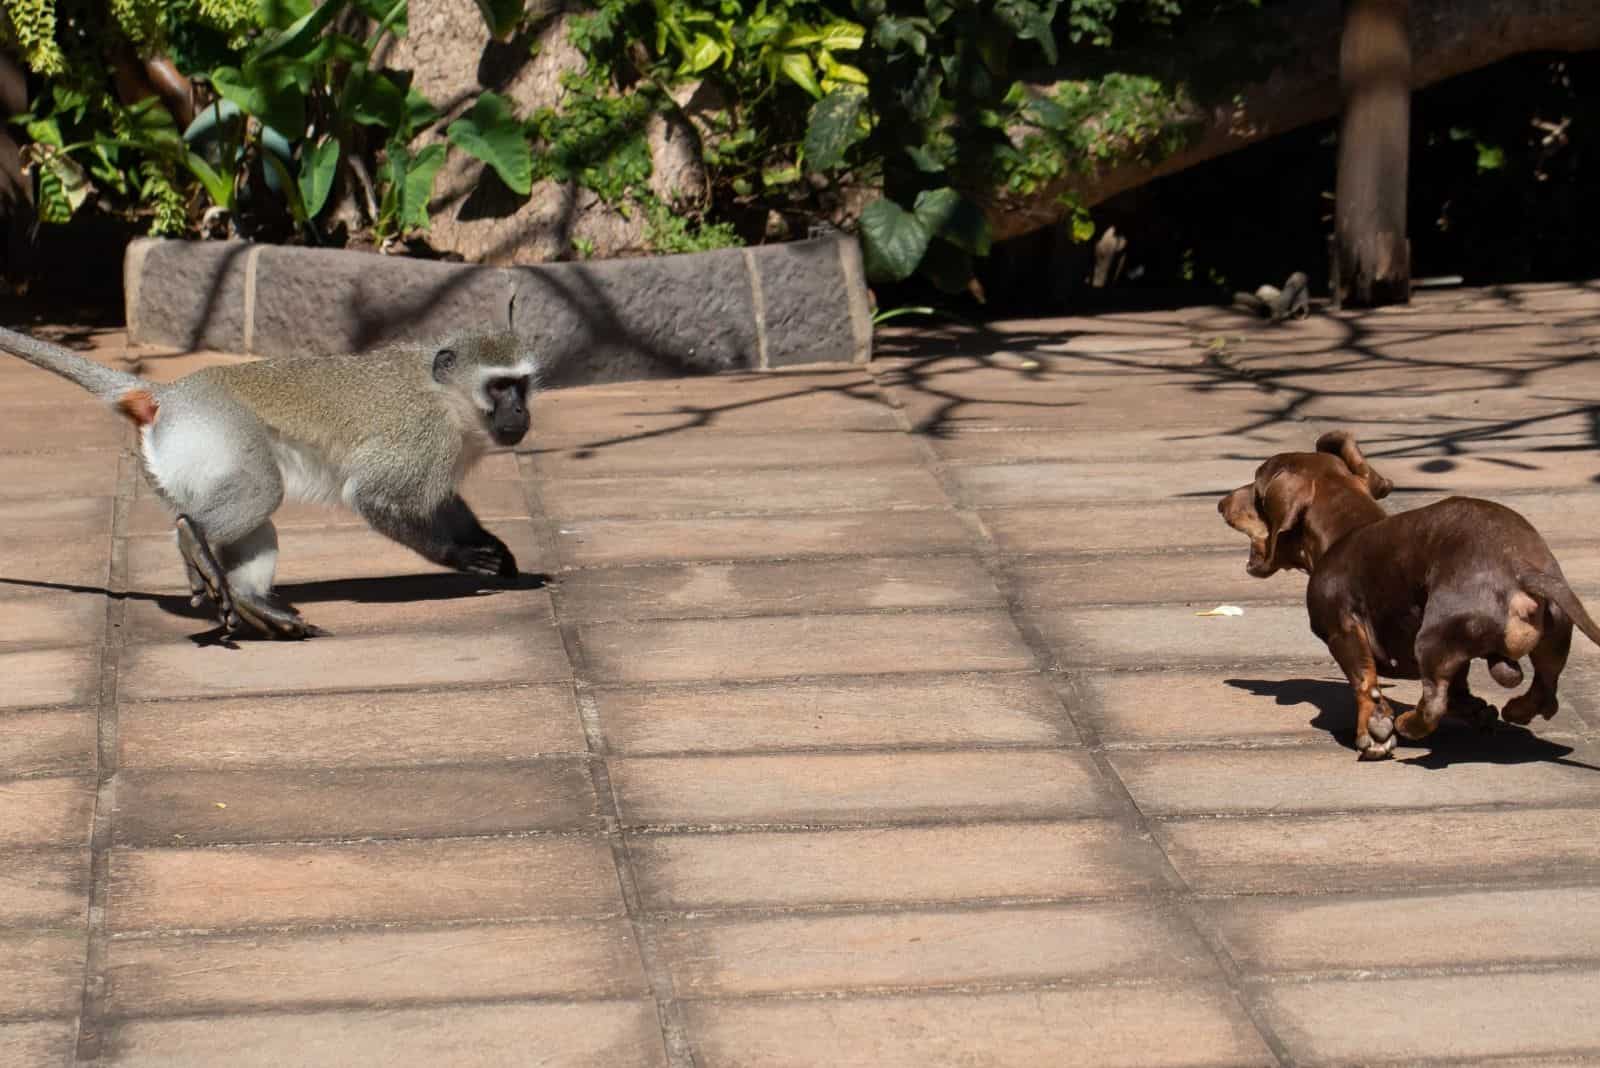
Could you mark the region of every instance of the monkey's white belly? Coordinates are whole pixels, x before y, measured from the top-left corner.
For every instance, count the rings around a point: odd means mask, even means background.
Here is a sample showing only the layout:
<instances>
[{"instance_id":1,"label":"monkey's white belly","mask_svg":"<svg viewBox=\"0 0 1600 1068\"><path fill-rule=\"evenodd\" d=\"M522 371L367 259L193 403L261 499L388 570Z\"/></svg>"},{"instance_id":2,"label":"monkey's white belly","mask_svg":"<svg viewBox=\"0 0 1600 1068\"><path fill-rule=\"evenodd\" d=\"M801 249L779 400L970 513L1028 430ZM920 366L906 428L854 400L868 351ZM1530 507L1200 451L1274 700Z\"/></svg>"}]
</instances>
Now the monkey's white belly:
<instances>
[{"instance_id":1,"label":"monkey's white belly","mask_svg":"<svg viewBox=\"0 0 1600 1068\"><path fill-rule=\"evenodd\" d=\"M274 436L272 450L283 479L285 496L295 500L321 504L341 503L350 505L351 484L339 471L324 461L316 452L289 439Z\"/></svg>"},{"instance_id":2,"label":"monkey's white belly","mask_svg":"<svg viewBox=\"0 0 1600 1068\"><path fill-rule=\"evenodd\" d=\"M230 440L226 432L202 425L182 424L172 427L143 426L140 432L141 453L147 470L159 489L180 508L215 497L223 488L237 482L243 471L260 470L260 461L244 461L242 452L218 444ZM353 484L309 447L274 435L270 442L271 461L280 474L283 497L315 503L349 503Z\"/></svg>"}]
</instances>

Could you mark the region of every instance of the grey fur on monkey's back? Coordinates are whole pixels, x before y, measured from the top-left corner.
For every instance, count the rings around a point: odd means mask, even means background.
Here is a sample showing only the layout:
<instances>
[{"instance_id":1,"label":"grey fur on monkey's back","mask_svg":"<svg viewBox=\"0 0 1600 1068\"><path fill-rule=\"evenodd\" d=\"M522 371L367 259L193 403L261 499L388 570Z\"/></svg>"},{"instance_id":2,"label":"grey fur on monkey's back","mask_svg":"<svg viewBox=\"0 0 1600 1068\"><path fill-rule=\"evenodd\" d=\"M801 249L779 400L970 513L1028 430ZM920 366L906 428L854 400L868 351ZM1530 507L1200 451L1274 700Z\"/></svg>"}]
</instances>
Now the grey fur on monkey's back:
<instances>
[{"instance_id":1,"label":"grey fur on monkey's back","mask_svg":"<svg viewBox=\"0 0 1600 1068\"><path fill-rule=\"evenodd\" d=\"M362 353L311 357L286 357L202 369L184 378L189 385L204 383L245 402L263 422L282 435L295 440L335 447L369 437L413 441L420 422L415 405L423 398L440 392L433 387L432 362L436 347L395 346ZM443 341L437 348L470 349L488 363L516 364L521 356L517 337L501 332L461 333ZM374 390L410 401L408 405L384 408L372 405ZM320 395L313 400L304 395L307 378L316 381ZM450 405L440 402L440 414L450 413Z\"/></svg>"},{"instance_id":2,"label":"grey fur on monkey's back","mask_svg":"<svg viewBox=\"0 0 1600 1068\"><path fill-rule=\"evenodd\" d=\"M460 332L436 347L394 346L362 353L312 357L286 357L200 369L180 380L189 392L184 401L203 407L236 399L283 442L309 447L337 467L360 466L378 483L384 469L404 464L408 481L415 480L422 467L431 468L432 477L422 479L423 500L439 500L448 495L464 471L490 444L473 412L464 410L455 393L439 389L433 379L432 360L438 348L469 351L481 362L517 363L522 357L519 340L508 332ZM292 495L316 498L329 496L303 484L289 486ZM156 400L165 408L177 401L170 388L155 387ZM152 429L160 435L160 419Z\"/></svg>"}]
</instances>

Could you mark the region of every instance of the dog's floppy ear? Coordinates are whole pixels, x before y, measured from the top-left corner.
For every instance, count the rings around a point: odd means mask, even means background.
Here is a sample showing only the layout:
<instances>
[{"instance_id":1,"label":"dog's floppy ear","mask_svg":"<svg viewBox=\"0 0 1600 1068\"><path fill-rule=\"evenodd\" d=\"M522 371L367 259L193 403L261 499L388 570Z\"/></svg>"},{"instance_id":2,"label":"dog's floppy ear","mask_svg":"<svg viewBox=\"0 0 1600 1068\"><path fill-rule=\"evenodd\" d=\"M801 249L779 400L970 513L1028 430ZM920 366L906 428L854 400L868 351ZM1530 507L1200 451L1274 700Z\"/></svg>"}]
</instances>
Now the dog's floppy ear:
<instances>
[{"instance_id":1,"label":"dog's floppy ear","mask_svg":"<svg viewBox=\"0 0 1600 1068\"><path fill-rule=\"evenodd\" d=\"M1352 473L1364 481L1369 493L1375 500L1385 498L1393 489L1392 482L1375 471L1366 460L1353 436L1348 431L1338 430L1326 433L1319 438L1316 444L1317 451L1338 456Z\"/></svg>"},{"instance_id":2,"label":"dog's floppy ear","mask_svg":"<svg viewBox=\"0 0 1600 1068\"><path fill-rule=\"evenodd\" d=\"M1304 568L1304 561L1297 555L1292 559L1278 559L1280 537L1296 532L1314 493L1309 482L1290 470L1281 468L1264 478L1240 487L1218 501L1218 510L1228 525L1245 534L1250 540L1250 553L1245 570L1254 577L1265 578L1283 568Z\"/></svg>"},{"instance_id":3,"label":"dog's floppy ear","mask_svg":"<svg viewBox=\"0 0 1600 1068\"><path fill-rule=\"evenodd\" d=\"M1292 559L1279 559L1279 543L1284 537L1297 534L1307 510L1315 495L1315 483L1288 469L1280 469L1270 478L1261 495L1267 534L1264 556L1267 566L1274 571L1283 568L1305 568L1305 561L1298 555Z\"/></svg>"}]
</instances>

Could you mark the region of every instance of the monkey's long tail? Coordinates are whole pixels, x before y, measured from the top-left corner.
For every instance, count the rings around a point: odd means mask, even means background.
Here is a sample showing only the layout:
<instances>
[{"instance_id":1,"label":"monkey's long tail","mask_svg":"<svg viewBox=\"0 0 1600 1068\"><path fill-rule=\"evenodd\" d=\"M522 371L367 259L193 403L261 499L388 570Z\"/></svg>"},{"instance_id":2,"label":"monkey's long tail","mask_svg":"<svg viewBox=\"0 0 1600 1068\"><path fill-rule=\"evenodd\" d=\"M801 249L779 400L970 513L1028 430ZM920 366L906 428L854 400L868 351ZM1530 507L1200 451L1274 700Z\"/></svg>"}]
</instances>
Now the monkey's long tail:
<instances>
[{"instance_id":1,"label":"monkey's long tail","mask_svg":"<svg viewBox=\"0 0 1600 1068\"><path fill-rule=\"evenodd\" d=\"M151 384L135 376L101 366L65 348L0 326L0 349L76 383L108 405L126 410L128 395L138 393L148 398L152 398Z\"/></svg>"},{"instance_id":2,"label":"monkey's long tail","mask_svg":"<svg viewBox=\"0 0 1600 1068\"><path fill-rule=\"evenodd\" d=\"M1520 576L1519 583L1528 594L1556 603L1586 636L1597 645L1600 645L1600 628L1589 615L1581 602L1564 579L1559 576L1541 572L1535 572Z\"/></svg>"}]
</instances>

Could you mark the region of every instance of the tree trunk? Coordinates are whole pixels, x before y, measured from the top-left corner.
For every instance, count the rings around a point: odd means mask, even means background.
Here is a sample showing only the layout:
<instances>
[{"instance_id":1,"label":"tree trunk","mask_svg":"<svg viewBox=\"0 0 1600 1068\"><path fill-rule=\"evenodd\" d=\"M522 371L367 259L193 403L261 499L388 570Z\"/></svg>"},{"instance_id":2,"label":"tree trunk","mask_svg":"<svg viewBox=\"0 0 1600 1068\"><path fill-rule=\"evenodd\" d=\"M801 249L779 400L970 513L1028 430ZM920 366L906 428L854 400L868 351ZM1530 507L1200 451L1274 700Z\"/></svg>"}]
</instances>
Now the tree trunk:
<instances>
[{"instance_id":1,"label":"tree trunk","mask_svg":"<svg viewBox=\"0 0 1600 1068\"><path fill-rule=\"evenodd\" d=\"M1364 307L1409 301L1410 277L1407 231L1407 191L1411 74L1409 0L1348 0L1340 52L1340 81L1344 104L1339 141L1335 215L1336 303L1350 302Z\"/></svg>"},{"instance_id":2,"label":"tree trunk","mask_svg":"<svg viewBox=\"0 0 1600 1068\"><path fill-rule=\"evenodd\" d=\"M1264 41L1284 41L1293 58L1260 80L1246 80L1212 93L1210 103L1189 104L1186 114L1170 116L1192 124L1186 145L1153 162L1141 150L1135 158L1109 160L1085 170L1076 170L1025 195L978 190L997 239L1014 237L1061 221L1063 194L1089 207L1152 180L1229 153L1256 142L1338 114L1340 103L1338 57L1342 24L1340 0L1303 0L1242 16L1238 23L1219 23L1213 33L1187 42L1189 48L1176 57L1180 69L1170 69L1171 53L1127 57L1122 69L1166 69L1169 82L1186 81L1185 70L1194 72L1197 84L1208 71L1250 68L1249 52ZM1600 4L1592 0L1412 0L1412 89L1418 89L1523 53L1538 51L1572 52L1600 48ZM1036 78L1030 88L1047 93L1059 83Z\"/></svg>"}]
</instances>

